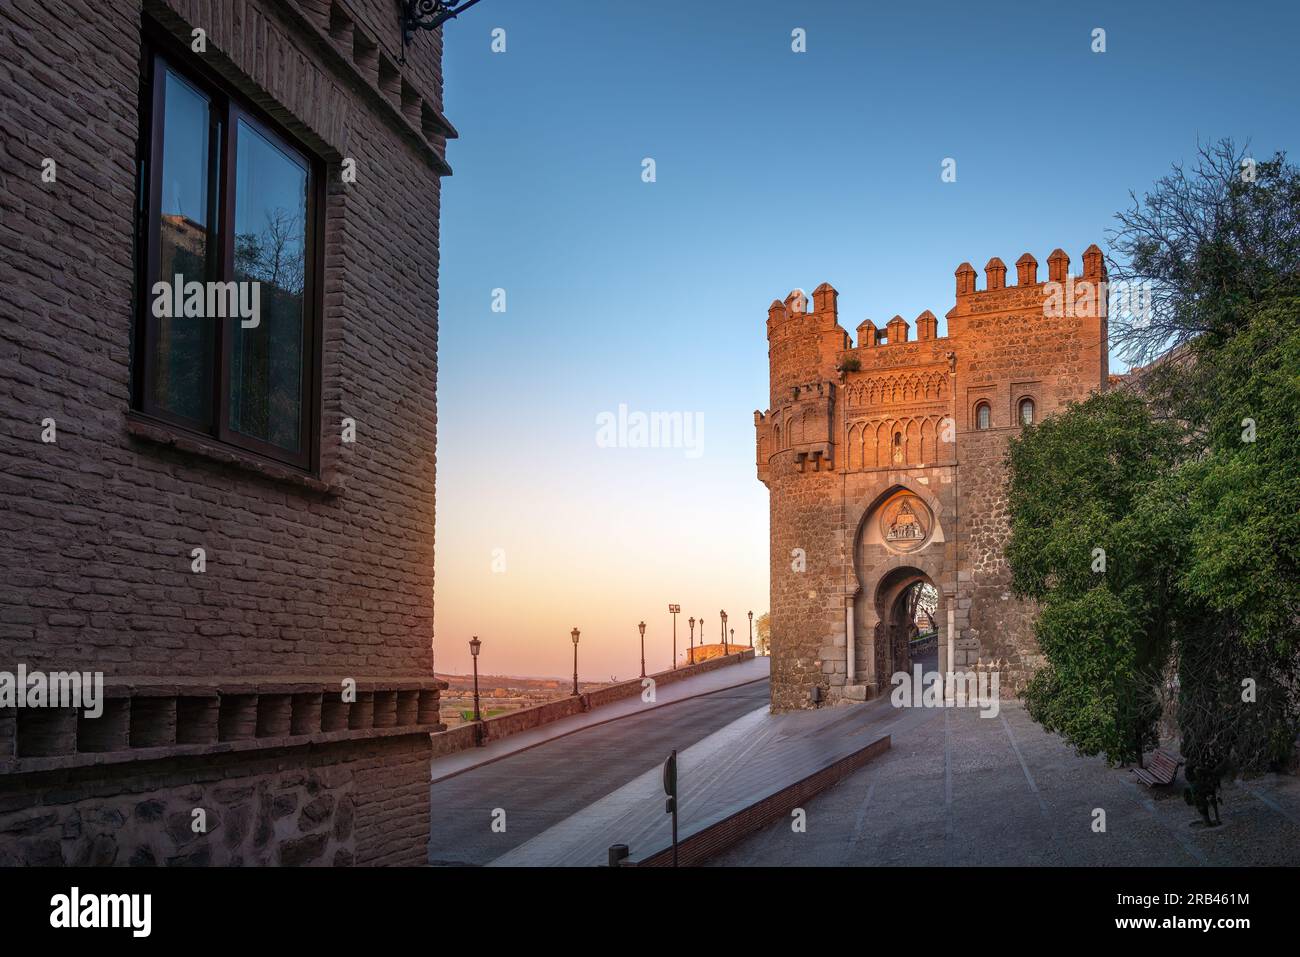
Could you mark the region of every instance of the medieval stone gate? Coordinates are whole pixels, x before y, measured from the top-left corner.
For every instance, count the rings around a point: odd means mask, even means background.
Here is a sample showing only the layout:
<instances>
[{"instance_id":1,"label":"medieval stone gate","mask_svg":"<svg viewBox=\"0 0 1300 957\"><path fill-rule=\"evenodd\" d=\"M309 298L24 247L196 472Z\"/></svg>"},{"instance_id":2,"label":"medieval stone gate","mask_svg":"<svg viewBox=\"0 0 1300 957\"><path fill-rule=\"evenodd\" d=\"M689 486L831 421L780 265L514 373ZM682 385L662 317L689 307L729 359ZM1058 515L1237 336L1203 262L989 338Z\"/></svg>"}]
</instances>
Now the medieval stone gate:
<instances>
[{"instance_id":1,"label":"medieval stone gate","mask_svg":"<svg viewBox=\"0 0 1300 957\"><path fill-rule=\"evenodd\" d=\"M897 315L881 329L868 319L857 326L857 344L838 323L837 292L826 283L814 290L812 306L798 289L769 307L770 407L755 415L758 478L770 489L771 551L772 704L775 711L805 708L822 701L865 700L887 689L890 675L907 667L906 631L893 617L898 597L918 581L928 581L938 590L939 668L995 667L1005 690L1017 690L1039 664L1030 609L1012 597L1003 551L1007 537L1004 457L1009 436L1069 403L1107 386L1108 373L1105 268L1099 248L1085 250L1083 276L1070 277L1068 256L1058 248L1048 259L1048 281L1038 282L1038 263L1028 252L1017 261L1017 284L1006 286L1006 266L996 257L987 264L985 289L977 290L975 270L964 262L956 271L956 305L947 314L947 336L937 336L938 319L927 309L911 326Z\"/></svg>"}]
</instances>

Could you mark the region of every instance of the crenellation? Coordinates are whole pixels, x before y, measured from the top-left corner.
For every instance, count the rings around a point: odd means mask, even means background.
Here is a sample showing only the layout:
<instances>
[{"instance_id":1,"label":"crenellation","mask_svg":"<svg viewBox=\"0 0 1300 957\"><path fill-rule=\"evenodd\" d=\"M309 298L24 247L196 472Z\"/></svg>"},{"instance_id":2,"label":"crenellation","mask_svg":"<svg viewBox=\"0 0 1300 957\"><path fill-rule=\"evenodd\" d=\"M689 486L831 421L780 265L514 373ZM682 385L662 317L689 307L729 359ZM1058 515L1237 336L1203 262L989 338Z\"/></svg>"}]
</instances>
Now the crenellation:
<instances>
[{"instance_id":1,"label":"crenellation","mask_svg":"<svg viewBox=\"0 0 1300 957\"><path fill-rule=\"evenodd\" d=\"M976 291L976 272L969 262L962 262L955 271L956 281L956 295L959 299L964 296L972 294Z\"/></svg>"},{"instance_id":2,"label":"crenellation","mask_svg":"<svg viewBox=\"0 0 1300 957\"><path fill-rule=\"evenodd\" d=\"M1083 256L1084 269L1082 278L1104 283L1107 279L1107 271L1105 266L1103 253L1097 245L1092 244L1084 251Z\"/></svg>"},{"instance_id":3,"label":"crenellation","mask_svg":"<svg viewBox=\"0 0 1300 957\"><path fill-rule=\"evenodd\" d=\"M1000 258L993 256L985 266L986 284L986 291L992 291L1005 288L1006 266Z\"/></svg>"},{"instance_id":4,"label":"crenellation","mask_svg":"<svg viewBox=\"0 0 1300 957\"><path fill-rule=\"evenodd\" d=\"M857 346L859 349L872 347L877 344L879 335L879 330L871 320L865 320L857 326Z\"/></svg>"},{"instance_id":5,"label":"crenellation","mask_svg":"<svg viewBox=\"0 0 1300 957\"><path fill-rule=\"evenodd\" d=\"M1026 252L1016 261L1017 271L1017 285L1023 287L1037 284L1038 261L1030 253Z\"/></svg>"},{"instance_id":6,"label":"crenellation","mask_svg":"<svg viewBox=\"0 0 1300 957\"><path fill-rule=\"evenodd\" d=\"M814 312L823 315L829 315L833 320L837 320L837 302L838 292L828 283L824 282L815 289L813 294Z\"/></svg>"},{"instance_id":7,"label":"crenellation","mask_svg":"<svg viewBox=\"0 0 1300 957\"><path fill-rule=\"evenodd\" d=\"M1070 260L1067 254L1058 247L1048 256L1049 282L1064 282L1067 277Z\"/></svg>"}]
</instances>

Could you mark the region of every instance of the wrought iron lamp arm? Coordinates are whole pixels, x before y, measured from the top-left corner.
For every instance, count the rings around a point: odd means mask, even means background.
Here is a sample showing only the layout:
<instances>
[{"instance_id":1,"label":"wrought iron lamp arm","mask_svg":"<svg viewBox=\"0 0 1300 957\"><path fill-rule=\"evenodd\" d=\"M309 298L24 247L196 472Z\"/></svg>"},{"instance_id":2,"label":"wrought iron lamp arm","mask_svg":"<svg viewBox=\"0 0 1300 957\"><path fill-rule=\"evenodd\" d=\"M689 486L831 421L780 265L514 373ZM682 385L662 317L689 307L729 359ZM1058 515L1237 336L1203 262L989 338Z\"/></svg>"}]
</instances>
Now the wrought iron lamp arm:
<instances>
[{"instance_id":1,"label":"wrought iron lamp arm","mask_svg":"<svg viewBox=\"0 0 1300 957\"><path fill-rule=\"evenodd\" d=\"M409 44L417 29L430 30L436 29L448 20L452 19L479 2L478 0L415 0L403 0L402 18L403 38L404 44Z\"/></svg>"}]
</instances>

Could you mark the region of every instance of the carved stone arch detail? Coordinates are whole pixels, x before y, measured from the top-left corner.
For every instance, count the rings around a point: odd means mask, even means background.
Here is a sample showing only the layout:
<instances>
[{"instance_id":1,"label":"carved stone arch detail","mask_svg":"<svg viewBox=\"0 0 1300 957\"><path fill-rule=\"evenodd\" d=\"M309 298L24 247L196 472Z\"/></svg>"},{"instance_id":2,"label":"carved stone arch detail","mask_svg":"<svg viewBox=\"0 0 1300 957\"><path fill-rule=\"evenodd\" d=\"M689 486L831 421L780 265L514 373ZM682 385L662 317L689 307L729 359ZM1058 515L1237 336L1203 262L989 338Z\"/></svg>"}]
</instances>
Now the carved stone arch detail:
<instances>
[{"instance_id":1,"label":"carved stone arch detail","mask_svg":"<svg viewBox=\"0 0 1300 957\"><path fill-rule=\"evenodd\" d=\"M946 523L942 505L936 496L924 487L907 481L887 481L867 502L851 521L854 531L851 539L853 572L859 587L854 593L855 598L863 594L874 595L867 587L874 589L883 575L894 568L906 565L917 565L930 576L943 593L945 585L942 578L944 558L942 549L931 549L905 554L892 555L874 565L869 576L872 580L864 580L860 561L861 557L860 544L867 522L875 519L881 507L898 493L903 492L913 495L924 503L938 526L942 529Z\"/></svg>"}]
</instances>

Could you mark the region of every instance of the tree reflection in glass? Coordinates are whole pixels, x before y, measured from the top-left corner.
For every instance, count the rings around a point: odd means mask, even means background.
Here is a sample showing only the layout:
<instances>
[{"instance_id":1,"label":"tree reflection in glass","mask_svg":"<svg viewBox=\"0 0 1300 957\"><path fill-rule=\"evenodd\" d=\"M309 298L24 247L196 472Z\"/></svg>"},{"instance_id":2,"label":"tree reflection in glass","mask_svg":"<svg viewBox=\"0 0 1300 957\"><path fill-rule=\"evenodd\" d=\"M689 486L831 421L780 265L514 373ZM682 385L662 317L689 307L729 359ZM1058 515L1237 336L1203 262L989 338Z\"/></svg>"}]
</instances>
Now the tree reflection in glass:
<instances>
[{"instance_id":1,"label":"tree reflection in glass","mask_svg":"<svg viewBox=\"0 0 1300 957\"><path fill-rule=\"evenodd\" d=\"M234 322L229 390L229 426L232 430L289 451L301 449L300 410L302 396L304 297L308 168L242 119L236 124L235 231L234 280L241 282L257 281L261 284L259 325L248 329Z\"/></svg>"}]
</instances>

